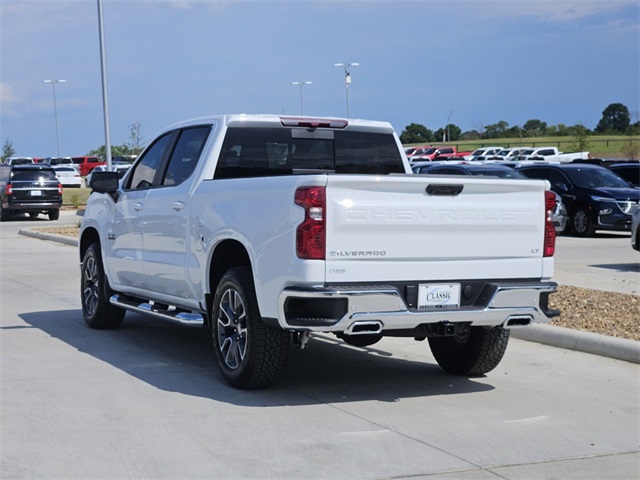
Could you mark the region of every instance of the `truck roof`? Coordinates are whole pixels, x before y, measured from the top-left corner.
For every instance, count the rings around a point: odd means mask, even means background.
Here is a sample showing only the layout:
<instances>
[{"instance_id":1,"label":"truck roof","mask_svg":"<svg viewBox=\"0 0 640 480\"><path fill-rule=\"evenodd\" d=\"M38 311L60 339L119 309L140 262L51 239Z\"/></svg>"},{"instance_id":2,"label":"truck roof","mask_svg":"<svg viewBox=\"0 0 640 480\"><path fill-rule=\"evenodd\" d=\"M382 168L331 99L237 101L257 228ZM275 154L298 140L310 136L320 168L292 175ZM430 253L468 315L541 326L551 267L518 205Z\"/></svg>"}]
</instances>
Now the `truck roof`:
<instances>
[{"instance_id":1,"label":"truck roof","mask_svg":"<svg viewBox=\"0 0 640 480\"><path fill-rule=\"evenodd\" d=\"M162 131L165 131L192 125L200 125L204 123L220 123L225 126L237 126L241 125L266 126L270 124L274 126L285 126L292 127L297 125L301 127L314 128L363 128L374 130L391 132L394 130L390 122L372 120L356 119L349 119L338 117L325 117L294 115L256 114L222 114L195 118L179 122L169 126Z\"/></svg>"}]
</instances>

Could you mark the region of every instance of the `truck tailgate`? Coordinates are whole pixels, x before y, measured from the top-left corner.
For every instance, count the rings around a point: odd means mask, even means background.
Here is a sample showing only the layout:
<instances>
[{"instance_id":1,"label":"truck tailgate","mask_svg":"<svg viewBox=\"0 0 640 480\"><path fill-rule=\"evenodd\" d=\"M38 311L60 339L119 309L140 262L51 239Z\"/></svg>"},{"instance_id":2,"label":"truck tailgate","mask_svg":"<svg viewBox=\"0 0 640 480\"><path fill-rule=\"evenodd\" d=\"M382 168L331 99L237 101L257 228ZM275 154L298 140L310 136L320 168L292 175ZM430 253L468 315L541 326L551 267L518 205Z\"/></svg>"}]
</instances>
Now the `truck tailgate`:
<instances>
[{"instance_id":1,"label":"truck tailgate","mask_svg":"<svg viewBox=\"0 0 640 480\"><path fill-rule=\"evenodd\" d=\"M334 175L327 180L326 281L332 283L382 281L541 278L543 274L543 248L545 221L544 181L480 177L401 175L380 176Z\"/></svg>"}]
</instances>

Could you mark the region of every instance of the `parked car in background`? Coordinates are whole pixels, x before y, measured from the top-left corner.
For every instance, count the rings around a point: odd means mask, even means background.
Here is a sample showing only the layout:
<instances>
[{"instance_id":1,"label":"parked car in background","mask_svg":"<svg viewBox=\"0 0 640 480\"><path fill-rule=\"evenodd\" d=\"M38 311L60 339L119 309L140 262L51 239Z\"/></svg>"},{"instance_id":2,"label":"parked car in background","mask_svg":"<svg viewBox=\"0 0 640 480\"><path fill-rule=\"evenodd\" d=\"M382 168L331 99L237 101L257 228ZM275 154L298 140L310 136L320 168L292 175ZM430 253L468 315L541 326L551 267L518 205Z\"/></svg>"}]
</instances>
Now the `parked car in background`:
<instances>
[{"instance_id":1,"label":"parked car in background","mask_svg":"<svg viewBox=\"0 0 640 480\"><path fill-rule=\"evenodd\" d=\"M510 148L504 148L499 151L494 155L486 159L492 161L509 161L513 160L525 150L532 148L530 147L512 147Z\"/></svg>"},{"instance_id":2,"label":"parked car in background","mask_svg":"<svg viewBox=\"0 0 640 480\"><path fill-rule=\"evenodd\" d=\"M120 179L124 177L125 173L131 168L131 164L117 163L119 164L112 164L113 171L117 172ZM86 184L89 185L91 179L94 172L103 172L107 171L107 164L96 167L87 177L86 180Z\"/></svg>"},{"instance_id":3,"label":"parked car in background","mask_svg":"<svg viewBox=\"0 0 640 480\"><path fill-rule=\"evenodd\" d=\"M465 160L472 160L478 157L484 157L496 155L500 151L504 148L503 147L493 146L488 147L483 147L475 150L471 152L467 155L463 155Z\"/></svg>"},{"instance_id":4,"label":"parked car in background","mask_svg":"<svg viewBox=\"0 0 640 480\"><path fill-rule=\"evenodd\" d=\"M71 187L78 188L82 187L82 177L78 169L73 166L63 165L58 165L53 167L58 178L63 187Z\"/></svg>"},{"instance_id":5,"label":"parked car in background","mask_svg":"<svg viewBox=\"0 0 640 480\"><path fill-rule=\"evenodd\" d=\"M106 162L100 160L100 158L96 156L80 156L78 157L72 157L72 161L79 169L80 174L83 176L87 176L92 170L98 166L102 165L106 165Z\"/></svg>"},{"instance_id":6,"label":"parked car in background","mask_svg":"<svg viewBox=\"0 0 640 480\"><path fill-rule=\"evenodd\" d=\"M0 221L7 221L13 213L28 213L33 219L41 213L47 213L50 220L57 220L59 216L59 211L62 205L62 198L63 188L52 167L40 165L1 165L0 170Z\"/></svg>"},{"instance_id":7,"label":"parked car in background","mask_svg":"<svg viewBox=\"0 0 640 480\"><path fill-rule=\"evenodd\" d=\"M424 153L429 149L433 148L432 146L424 145L420 146L418 146L408 147L404 149L406 156L410 159L414 156L420 155Z\"/></svg>"},{"instance_id":8,"label":"parked car in background","mask_svg":"<svg viewBox=\"0 0 640 480\"><path fill-rule=\"evenodd\" d=\"M617 163L609 165L606 165L608 169L616 174L631 184L635 187L640 187L640 162L626 162L624 163Z\"/></svg>"},{"instance_id":9,"label":"parked car in background","mask_svg":"<svg viewBox=\"0 0 640 480\"><path fill-rule=\"evenodd\" d=\"M578 160L589 158L589 152L585 151L581 152L564 153L560 151L555 147L537 147L539 148L527 149L520 153L517 157L518 160L537 160L541 159L551 161L556 161L562 163L569 163Z\"/></svg>"},{"instance_id":10,"label":"parked car in background","mask_svg":"<svg viewBox=\"0 0 640 480\"><path fill-rule=\"evenodd\" d=\"M640 251L640 207L634 211L632 216L631 241L631 246L636 250Z\"/></svg>"},{"instance_id":11,"label":"parked car in background","mask_svg":"<svg viewBox=\"0 0 640 480\"><path fill-rule=\"evenodd\" d=\"M6 159L5 158L4 164L7 165L20 165L31 164L35 163L32 157L10 157Z\"/></svg>"},{"instance_id":12,"label":"parked car in background","mask_svg":"<svg viewBox=\"0 0 640 480\"><path fill-rule=\"evenodd\" d=\"M433 163L426 165L417 165L412 167L413 171L418 174L443 175L465 175L488 176L511 179L525 179L529 178L522 173L510 167L492 163L486 164L444 164ZM560 195L554 192L556 199L556 203L554 208L551 213L551 220L557 233L564 232L568 220L567 211Z\"/></svg>"},{"instance_id":13,"label":"parked car in background","mask_svg":"<svg viewBox=\"0 0 640 480\"><path fill-rule=\"evenodd\" d=\"M552 190L561 196L568 212L570 226L575 234L579 236L592 236L596 230L631 231L631 215L638 207L640 200L640 189L635 188L615 174L603 167L587 164L551 164L545 165L540 164L519 167L518 171L530 178L546 179L550 182Z\"/></svg>"},{"instance_id":14,"label":"parked car in background","mask_svg":"<svg viewBox=\"0 0 640 480\"><path fill-rule=\"evenodd\" d=\"M72 165L74 164L71 158L72 157L48 157L44 160L43 164L50 165L50 166L63 165Z\"/></svg>"},{"instance_id":15,"label":"parked car in background","mask_svg":"<svg viewBox=\"0 0 640 480\"><path fill-rule=\"evenodd\" d=\"M423 153L419 155L414 155L411 159L412 162L417 161L432 161L440 159L445 159L455 157L462 157L471 153L470 151L459 152L456 146L440 146L438 147L431 147Z\"/></svg>"}]
</instances>

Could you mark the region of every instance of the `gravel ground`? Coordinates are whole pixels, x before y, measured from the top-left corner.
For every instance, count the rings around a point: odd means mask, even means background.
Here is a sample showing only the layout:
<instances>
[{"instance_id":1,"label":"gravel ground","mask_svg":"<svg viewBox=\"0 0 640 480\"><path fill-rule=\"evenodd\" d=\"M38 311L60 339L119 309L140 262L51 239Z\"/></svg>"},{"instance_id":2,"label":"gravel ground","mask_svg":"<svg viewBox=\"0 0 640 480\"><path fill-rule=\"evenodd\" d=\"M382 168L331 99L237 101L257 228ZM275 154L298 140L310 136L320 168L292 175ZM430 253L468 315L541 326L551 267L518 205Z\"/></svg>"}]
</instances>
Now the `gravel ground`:
<instances>
[{"instance_id":1,"label":"gravel ground","mask_svg":"<svg viewBox=\"0 0 640 480\"><path fill-rule=\"evenodd\" d=\"M561 285L556 293L552 294L550 298L550 307L561 310L561 315L553 319L552 324L568 328L602 334L610 336L640 341L640 300L639 296ZM75 237L79 235L79 229L76 225L66 227L51 227L37 228L41 231Z\"/></svg>"}]
</instances>

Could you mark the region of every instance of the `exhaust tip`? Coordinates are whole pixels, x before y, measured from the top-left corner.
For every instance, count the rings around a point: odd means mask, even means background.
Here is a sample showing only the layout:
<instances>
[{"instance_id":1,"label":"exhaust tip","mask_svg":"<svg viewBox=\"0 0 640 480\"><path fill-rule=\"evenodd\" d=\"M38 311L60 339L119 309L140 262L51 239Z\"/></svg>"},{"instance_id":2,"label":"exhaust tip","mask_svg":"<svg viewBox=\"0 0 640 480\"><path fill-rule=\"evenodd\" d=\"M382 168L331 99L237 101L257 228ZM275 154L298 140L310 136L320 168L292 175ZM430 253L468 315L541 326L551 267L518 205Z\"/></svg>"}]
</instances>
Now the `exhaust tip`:
<instances>
[{"instance_id":1,"label":"exhaust tip","mask_svg":"<svg viewBox=\"0 0 640 480\"><path fill-rule=\"evenodd\" d=\"M382 331L383 323L379 321L362 321L360 322L355 322L350 325L344 333L350 335L367 334L380 334Z\"/></svg>"},{"instance_id":2,"label":"exhaust tip","mask_svg":"<svg viewBox=\"0 0 640 480\"><path fill-rule=\"evenodd\" d=\"M534 318L530 315L514 315L516 316L511 316L507 318L507 320L503 323L503 327L506 328L521 327L530 325Z\"/></svg>"}]
</instances>

